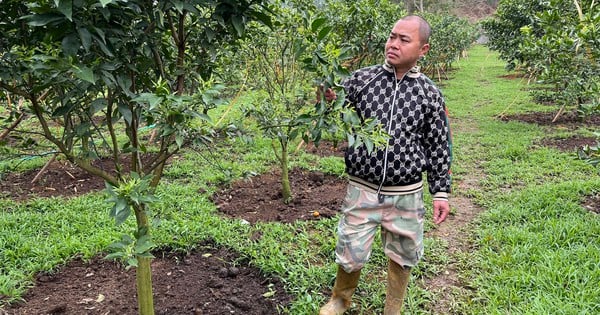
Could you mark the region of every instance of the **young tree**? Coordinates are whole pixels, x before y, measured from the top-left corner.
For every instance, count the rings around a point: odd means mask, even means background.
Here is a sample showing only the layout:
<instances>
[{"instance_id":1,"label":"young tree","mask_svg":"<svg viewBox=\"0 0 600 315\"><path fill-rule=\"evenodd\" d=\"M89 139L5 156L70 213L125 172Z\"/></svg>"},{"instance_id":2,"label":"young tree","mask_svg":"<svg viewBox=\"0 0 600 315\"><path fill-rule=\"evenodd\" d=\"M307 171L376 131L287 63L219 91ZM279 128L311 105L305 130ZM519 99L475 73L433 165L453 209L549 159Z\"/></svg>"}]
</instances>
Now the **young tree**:
<instances>
[{"instance_id":1,"label":"young tree","mask_svg":"<svg viewBox=\"0 0 600 315\"><path fill-rule=\"evenodd\" d=\"M191 94L213 93L198 90L197 76L208 71L203 62L227 43L243 35L247 21L258 19L268 22L262 0L164 1L73 0L31 1L2 0L0 4L0 14L3 18L0 24L0 89L22 98L40 126L39 134L48 140L68 161L105 180L114 205L110 213L119 224L134 214L138 226L132 237L125 236L119 244L124 251L116 254L128 257L128 263L137 267L136 277L139 309L140 314L154 314L150 268L152 243L150 233L149 206L155 199L154 192L160 181L167 159L189 141L207 139L210 135L210 126L204 108L212 106ZM149 161L141 156L151 146L139 133L144 125L155 126L158 136L157 151ZM115 172L96 167L91 161L100 157L110 157L114 162Z\"/></svg>"},{"instance_id":2,"label":"young tree","mask_svg":"<svg viewBox=\"0 0 600 315\"><path fill-rule=\"evenodd\" d=\"M384 141L383 131L371 120L361 121L353 111L343 106L344 94L339 82L348 72L341 64L347 57L348 49L337 48L327 42L327 38L333 27L328 22L327 18L314 16L315 8L310 5L297 3L291 4L287 6L280 6L273 31L264 29L248 43L247 55L252 56L250 71L255 74L253 84L256 89L264 91L265 96L246 109L247 115L255 118L266 137L272 140L274 153L277 158L282 173L281 178L283 202L288 204L293 198L288 172L289 152L290 144L300 137L306 142L314 142L318 145L323 133L343 133L347 135L350 146L365 143L372 149L375 144ZM323 98L315 104L315 92L317 86L321 88L321 95L328 88L337 89L338 97L335 101L329 102Z\"/></svg>"},{"instance_id":3,"label":"young tree","mask_svg":"<svg viewBox=\"0 0 600 315\"><path fill-rule=\"evenodd\" d=\"M284 203L289 203L293 198L289 180L288 165L290 144L306 133L311 126L310 121L306 116L313 106L315 89L312 83L314 76L303 67L302 60L311 55L311 50L322 44L330 28L321 24L315 23L311 26L308 18L302 18L302 11L293 6L288 7L282 6L278 11L274 29L261 28L248 43L246 55L251 56L249 70L256 74L252 83L255 88L264 92L265 97L245 109L246 115L256 119L265 136L272 140L273 151L278 160L281 171L281 190Z\"/></svg>"}]
</instances>

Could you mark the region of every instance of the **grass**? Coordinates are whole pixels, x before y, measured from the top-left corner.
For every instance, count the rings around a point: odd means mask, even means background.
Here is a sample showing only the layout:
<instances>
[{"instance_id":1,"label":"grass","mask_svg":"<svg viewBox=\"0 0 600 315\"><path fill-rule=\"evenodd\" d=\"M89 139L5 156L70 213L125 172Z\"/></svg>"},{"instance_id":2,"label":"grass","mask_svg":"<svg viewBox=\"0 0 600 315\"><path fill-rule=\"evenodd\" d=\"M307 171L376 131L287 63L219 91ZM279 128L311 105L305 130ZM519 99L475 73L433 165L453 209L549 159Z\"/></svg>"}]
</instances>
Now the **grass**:
<instances>
[{"instance_id":1,"label":"grass","mask_svg":"<svg viewBox=\"0 0 600 315\"><path fill-rule=\"evenodd\" d=\"M488 208L474 224L475 244L479 250L470 258L469 266L475 267L474 271L462 270L463 274L472 281L471 285L476 289L473 295L460 297L456 304L462 305L457 314L593 314L600 312L600 267L599 263L600 247L597 240L600 235L600 220L598 216L583 209L580 204L584 197L600 190L600 180L597 170L575 159L575 152L561 152L551 148L540 147L535 144L545 137L567 136L581 132L577 130L568 131L511 121L507 122L496 119L500 115L517 114L538 111L554 111L554 108L531 102L524 81L503 79L503 64L483 47L475 47L471 52L471 58L461 61L455 78L448 83L446 94L450 110L461 123L468 122L469 130L455 129L457 164L463 164L459 176L472 171L482 175L478 188L468 192L475 202ZM477 82L486 82L475 89L478 93L471 92L468 88Z\"/></svg>"},{"instance_id":2,"label":"grass","mask_svg":"<svg viewBox=\"0 0 600 315\"><path fill-rule=\"evenodd\" d=\"M600 247L597 242L600 232L600 219L580 206L581 199L600 190L600 180L597 170L575 159L573 154L535 145L542 138L556 136L566 137L582 132L559 130L512 121L500 121L497 116L555 109L533 103L522 80L505 78L504 64L484 47L475 46L467 59L459 61L452 79L443 85L453 127L455 184L475 176L479 179L477 186L455 188L455 194L466 196L487 210L471 224L472 234L463 236L472 240L477 251L448 256L447 249L454 245L437 238L425 238L425 258L415 270L406 300L405 314L433 314L432 305L441 299L447 300L452 314L590 314L600 313ZM154 239L162 249L189 252L206 240L236 250L245 259L265 273L280 276L289 292L297 298L284 312L291 314L315 314L327 297L321 294L332 285L335 272L334 258L336 218L291 224L267 223L248 225L241 221L219 217L208 197L222 184L266 171L275 164L269 140L257 137L250 143L234 139L217 148L184 151L166 170L165 179L158 192L161 199L152 210L155 218ZM22 204L0 198L0 294L17 301L27 288L36 272L56 270L61 264L75 257L89 258L106 251L107 245L133 229L133 222L115 228L100 192L70 199L36 199ZM376 239L370 262L366 265L355 298L354 314L380 314L384 302L386 258ZM472 290L467 295L459 289L441 297L425 289L425 281L442 273L450 260L460 260L459 276ZM340 157L320 158L301 152L292 159L292 165L343 176L344 163ZM230 112L219 112L227 123L238 119L236 108L254 97L242 95ZM20 171L42 166L42 160L15 165L0 162L0 168ZM262 236L258 241L251 241L251 235L259 230Z\"/></svg>"}]
</instances>

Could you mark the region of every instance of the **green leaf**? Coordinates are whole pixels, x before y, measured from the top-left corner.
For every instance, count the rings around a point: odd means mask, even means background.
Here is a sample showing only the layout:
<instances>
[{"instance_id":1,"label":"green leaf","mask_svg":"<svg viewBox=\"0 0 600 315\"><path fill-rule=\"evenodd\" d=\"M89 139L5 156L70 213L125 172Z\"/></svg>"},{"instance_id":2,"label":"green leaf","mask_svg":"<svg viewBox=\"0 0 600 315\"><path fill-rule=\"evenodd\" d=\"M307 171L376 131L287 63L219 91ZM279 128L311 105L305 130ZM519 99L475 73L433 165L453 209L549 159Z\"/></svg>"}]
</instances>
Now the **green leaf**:
<instances>
[{"instance_id":1,"label":"green leaf","mask_svg":"<svg viewBox=\"0 0 600 315\"><path fill-rule=\"evenodd\" d=\"M178 13L182 14L183 12L184 5L183 1L172 1L173 4Z\"/></svg>"},{"instance_id":2,"label":"green leaf","mask_svg":"<svg viewBox=\"0 0 600 315\"><path fill-rule=\"evenodd\" d=\"M23 19L28 20L27 24L31 26L37 27L38 26L44 26L51 23L55 22L62 21L64 20L64 16L62 15L52 13L50 14L39 14L24 16Z\"/></svg>"},{"instance_id":3,"label":"green leaf","mask_svg":"<svg viewBox=\"0 0 600 315\"><path fill-rule=\"evenodd\" d=\"M95 76L92 69L84 66L80 66L82 67L76 68L74 70L74 75L78 78L85 81L95 84Z\"/></svg>"},{"instance_id":4,"label":"green leaf","mask_svg":"<svg viewBox=\"0 0 600 315\"><path fill-rule=\"evenodd\" d=\"M63 39L61 43L62 49L65 55L70 56L75 56L77 53L81 45L79 38L75 33L73 33L63 38Z\"/></svg>"},{"instance_id":5,"label":"green leaf","mask_svg":"<svg viewBox=\"0 0 600 315\"><path fill-rule=\"evenodd\" d=\"M354 147L355 139L354 135L350 133L347 134L347 138L348 146L350 147Z\"/></svg>"},{"instance_id":6,"label":"green leaf","mask_svg":"<svg viewBox=\"0 0 600 315\"><path fill-rule=\"evenodd\" d=\"M328 64L326 57L322 55L322 53L318 51L317 52L316 50L315 55L318 59L318 61L322 64Z\"/></svg>"},{"instance_id":7,"label":"green leaf","mask_svg":"<svg viewBox=\"0 0 600 315\"><path fill-rule=\"evenodd\" d=\"M85 28L82 27L77 29L79 36L82 45L86 51L89 51L90 46L91 48L92 37L91 33Z\"/></svg>"},{"instance_id":8,"label":"green leaf","mask_svg":"<svg viewBox=\"0 0 600 315\"><path fill-rule=\"evenodd\" d=\"M313 33L317 31L320 27L322 25L327 21L327 18L318 18L314 20L311 25L311 29Z\"/></svg>"},{"instance_id":9,"label":"green leaf","mask_svg":"<svg viewBox=\"0 0 600 315\"><path fill-rule=\"evenodd\" d=\"M99 0L100 3L102 7L107 7L105 6L113 2L113 0Z\"/></svg>"},{"instance_id":10,"label":"green leaf","mask_svg":"<svg viewBox=\"0 0 600 315\"><path fill-rule=\"evenodd\" d=\"M214 30L209 27L208 26L205 30L206 38L207 38L209 42L211 42L213 41L215 37L215 33Z\"/></svg>"},{"instance_id":11,"label":"green leaf","mask_svg":"<svg viewBox=\"0 0 600 315\"><path fill-rule=\"evenodd\" d=\"M155 245L152 241L150 237L151 236L145 235L138 239L135 245L134 251L136 255L144 254L150 251Z\"/></svg>"},{"instance_id":12,"label":"green leaf","mask_svg":"<svg viewBox=\"0 0 600 315\"><path fill-rule=\"evenodd\" d=\"M149 105L149 110L152 110L156 108L163 100L163 98L155 94L151 93L142 93L137 97L132 100L139 103L148 103Z\"/></svg>"},{"instance_id":13,"label":"green leaf","mask_svg":"<svg viewBox=\"0 0 600 315\"><path fill-rule=\"evenodd\" d=\"M60 12L70 21L72 21L72 11L73 1L71 0L54 0L55 3L59 11Z\"/></svg>"},{"instance_id":14,"label":"green leaf","mask_svg":"<svg viewBox=\"0 0 600 315\"><path fill-rule=\"evenodd\" d=\"M125 92L129 92L132 84L131 78L129 76L125 75L118 75L117 78L117 83L121 89Z\"/></svg>"},{"instance_id":15,"label":"green leaf","mask_svg":"<svg viewBox=\"0 0 600 315\"><path fill-rule=\"evenodd\" d=\"M51 116L54 118L63 116L63 115L67 114L73 110L76 104L70 103L66 104L57 108L53 111Z\"/></svg>"},{"instance_id":16,"label":"green leaf","mask_svg":"<svg viewBox=\"0 0 600 315\"><path fill-rule=\"evenodd\" d=\"M107 107L108 103L106 98L98 98L100 99L96 99L90 103L89 114L92 115L93 115L98 112Z\"/></svg>"},{"instance_id":17,"label":"green leaf","mask_svg":"<svg viewBox=\"0 0 600 315\"><path fill-rule=\"evenodd\" d=\"M119 210L121 211L116 211L114 218L115 218L115 224L118 226L125 222L127 218L131 215L131 208L128 206L124 207L126 208Z\"/></svg>"},{"instance_id":18,"label":"green leaf","mask_svg":"<svg viewBox=\"0 0 600 315\"><path fill-rule=\"evenodd\" d=\"M75 132L77 135L78 136L83 136L89 132L91 125L91 123L89 122L84 122L80 124L78 124L75 128Z\"/></svg>"},{"instance_id":19,"label":"green leaf","mask_svg":"<svg viewBox=\"0 0 600 315\"><path fill-rule=\"evenodd\" d=\"M176 138L175 136L175 141L178 147L181 148L184 142L184 139L182 135L181 134L177 134Z\"/></svg>"},{"instance_id":20,"label":"green leaf","mask_svg":"<svg viewBox=\"0 0 600 315\"><path fill-rule=\"evenodd\" d=\"M271 19L270 16L267 15L262 12L258 11L253 11L251 14L259 21L263 23L263 24L267 26L271 29L273 29L273 24Z\"/></svg>"},{"instance_id":21,"label":"green leaf","mask_svg":"<svg viewBox=\"0 0 600 315\"><path fill-rule=\"evenodd\" d=\"M118 106L119 114L120 112L126 122L130 124L131 123L133 118L133 114L130 109L126 104L120 103Z\"/></svg>"},{"instance_id":22,"label":"green leaf","mask_svg":"<svg viewBox=\"0 0 600 315\"><path fill-rule=\"evenodd\" d=\"M329 34L333 27L331 26L326 26L318 33L317 38L318 40L322 40Z\"/></svg>"},{"instance_id":23,"label":"green leaf","mask_svg":"<svg viewBox=\"0 0 600 315\"><path fill-rule=\"evenodd\" d=\"M234 15L231 20L232 23L239 37L242 37L244 33L244 25L242 17L238 15Z\"/></svg>"},{"instance_id":24,"label":"green leaf","mask_svg":"<svg viewBox=\"0 0 600 315\"><path fill-rule=\"evenodd\" d=\"M373 152L374 147L374 143L369 139L365 139L364 142L365 146L366 144L367 149L367 153L369 153L369 155L372 151Z\"/></svg>"},{"instance_id":25,"label":"green leaf","mask_svg":"<svg viewBox=\"0 0 600 315\"><path fill-rule=\"evenodd\" d=\"M130 257L127 261L127 266L126 268L134 267L138 267L138 262L137 258L133 257Z\"/></svg>"},{"instance_id":26,"label":"green leaf","mask_svg":"<svg viewBox=\"0 0 600 315\"><path fill-rule=\"evenodd\" d=\"M128 256L123 252L115 252L107 255L106 255L104 259L109 260L113 260L122 259Z\"/></svg>"}]
</instances>

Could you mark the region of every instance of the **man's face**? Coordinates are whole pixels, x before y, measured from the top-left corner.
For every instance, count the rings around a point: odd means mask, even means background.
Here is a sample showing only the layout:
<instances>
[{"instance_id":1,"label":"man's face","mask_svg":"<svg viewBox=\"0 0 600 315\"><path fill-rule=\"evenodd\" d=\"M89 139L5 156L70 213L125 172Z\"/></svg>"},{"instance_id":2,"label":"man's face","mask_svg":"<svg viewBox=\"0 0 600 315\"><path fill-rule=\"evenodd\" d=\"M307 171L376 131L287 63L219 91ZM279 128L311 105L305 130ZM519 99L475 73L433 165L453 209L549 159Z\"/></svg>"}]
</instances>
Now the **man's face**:
<instances>
[{"instance_id":1,"label":"man's face","mask_svg":"<svg viewBox=\"0 0 600 315\"><path fill-rule=\"evenodd\" d=\"M395 24L385 45L385 57L387 62L398 70L403 72L407 71L415 65L419 58L425 55L429 48L429 44L422 44L420 40L419 29L419 24L418 20L400 20Z\"/></svg>"}]
</instances>

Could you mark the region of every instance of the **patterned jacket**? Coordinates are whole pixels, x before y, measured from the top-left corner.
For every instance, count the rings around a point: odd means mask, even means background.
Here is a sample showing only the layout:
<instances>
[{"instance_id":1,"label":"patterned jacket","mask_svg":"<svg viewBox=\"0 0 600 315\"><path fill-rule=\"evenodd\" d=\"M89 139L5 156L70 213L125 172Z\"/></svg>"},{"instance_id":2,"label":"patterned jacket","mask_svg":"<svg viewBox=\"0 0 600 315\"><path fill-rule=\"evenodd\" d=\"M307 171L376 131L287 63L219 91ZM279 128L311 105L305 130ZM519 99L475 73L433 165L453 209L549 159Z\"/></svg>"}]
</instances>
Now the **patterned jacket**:
<instances>
[{"instance_id":1,"label":"patterned jacket","mask_svg":"<svg viewBox=\"0 0 600 315\"><path fill-rule=\"evenodd\" d=\"M364 68L356 71L344 81L347 105L353 106L362 119L374 117L381 123L391 136L386 148L376 148L370 155L364 145L357 148L349 147L345 154L346 171L349 175L350 183L381 195L398 195L411 193L421 190L423 186L422 173L426 172L430 192L435 200L447 200L450 189L451 139L445 103L441 93L429 78L419 72L418 67L411 69L401 80L397 80L393 68L386 64Z\"/></svg>"}]
</instances>

